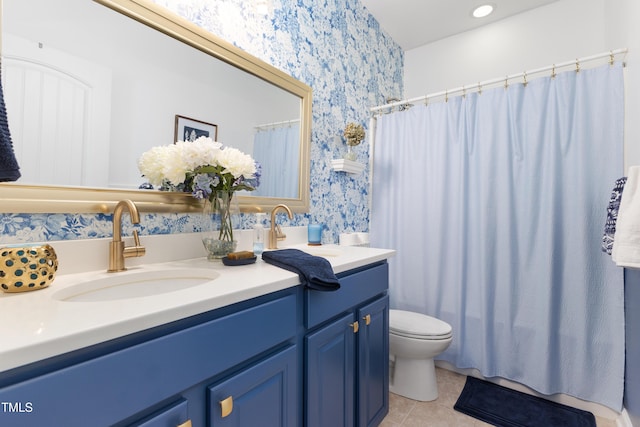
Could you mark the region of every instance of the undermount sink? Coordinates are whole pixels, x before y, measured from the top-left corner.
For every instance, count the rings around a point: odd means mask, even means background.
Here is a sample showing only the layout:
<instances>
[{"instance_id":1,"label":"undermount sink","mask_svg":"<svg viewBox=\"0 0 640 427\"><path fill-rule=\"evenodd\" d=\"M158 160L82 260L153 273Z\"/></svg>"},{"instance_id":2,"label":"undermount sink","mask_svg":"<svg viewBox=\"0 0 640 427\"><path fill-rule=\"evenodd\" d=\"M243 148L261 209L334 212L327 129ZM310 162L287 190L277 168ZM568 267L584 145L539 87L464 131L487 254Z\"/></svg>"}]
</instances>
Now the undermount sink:
<instances>
[{"instance_id":1,"label":"undermount sink","mask_svg":"<svg viewBox=\"0 0 640 427\"><path fill-rule=\"evenodd\" d=\"M204 284L218 278L220 273L207 269L194 269L179 268L175 269L142 271L115 273L106 277L81 282L56 292L53 297L59 301L80 302L96 302L135 298L152 296L181 290Z\"/></svg>"}]
</instances>

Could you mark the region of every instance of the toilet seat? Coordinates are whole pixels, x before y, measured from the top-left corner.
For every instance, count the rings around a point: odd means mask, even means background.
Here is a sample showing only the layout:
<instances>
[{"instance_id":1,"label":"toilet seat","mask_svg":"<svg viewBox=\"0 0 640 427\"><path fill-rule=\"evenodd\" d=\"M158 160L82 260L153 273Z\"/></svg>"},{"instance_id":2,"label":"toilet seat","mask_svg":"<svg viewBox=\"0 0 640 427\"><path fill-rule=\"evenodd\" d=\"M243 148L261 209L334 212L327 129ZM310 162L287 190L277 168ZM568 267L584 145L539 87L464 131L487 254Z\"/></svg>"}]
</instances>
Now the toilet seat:
<instances>
[{"instance_id":1,"label":"toilet seat","mask_svg":"<svg viewBox=\"0 0 640 427\"><path fill-rule=\"evenodd\" d=\"M389 311L389 325L390 333L400 336L410 338L426 340L442 340L452 338L452 329L449 324L441 320L419 313L401 310L392 310Z\"/></svg>"}]
</instances>

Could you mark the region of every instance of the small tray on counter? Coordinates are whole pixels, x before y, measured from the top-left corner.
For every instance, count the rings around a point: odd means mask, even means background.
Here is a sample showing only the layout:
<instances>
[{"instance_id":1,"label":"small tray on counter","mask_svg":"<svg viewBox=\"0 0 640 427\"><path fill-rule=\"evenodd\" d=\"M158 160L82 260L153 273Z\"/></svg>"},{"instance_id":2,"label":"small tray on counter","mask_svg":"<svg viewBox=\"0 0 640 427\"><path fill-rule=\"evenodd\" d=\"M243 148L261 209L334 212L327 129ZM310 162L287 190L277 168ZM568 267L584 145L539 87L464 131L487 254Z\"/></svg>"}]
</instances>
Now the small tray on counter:
<instances>
[{"instance_id":1,"label":"small tray on counter","mask_svg":"<svg viewBox=\"0 0 640 427\"><path fill-rule=\"evenodd\" d=\"M226 266L236 266L247 265L252 264L256 262L257 256L250 257L248 258L234 259L230 259L226 256L222 258L222 263Z\"/></svg>"}]
</instances>

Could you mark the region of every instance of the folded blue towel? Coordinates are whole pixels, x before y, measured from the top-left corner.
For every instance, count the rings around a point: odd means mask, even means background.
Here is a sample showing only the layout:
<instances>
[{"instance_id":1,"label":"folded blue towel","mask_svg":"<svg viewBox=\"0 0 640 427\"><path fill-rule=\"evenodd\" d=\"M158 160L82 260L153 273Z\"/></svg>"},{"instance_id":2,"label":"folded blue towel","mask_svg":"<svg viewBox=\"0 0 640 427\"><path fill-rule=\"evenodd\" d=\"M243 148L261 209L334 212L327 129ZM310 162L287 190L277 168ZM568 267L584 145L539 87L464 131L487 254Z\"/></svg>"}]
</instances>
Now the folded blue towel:
<instances>
[{"instance_id":1,"label":"folded blue towel","mask_svg":"<svg viewBox=\"0 0 640 427\"><path fill-rule=\"evenodd\" d=\"M266 262L276 266L293 272L298 273L303 285L315 290L324 291L333 291L340 288L340 284L329 262L325 259L321 257L311 255L297 249L281 249L283 250L267 251L263 252L262 259Z\"/></svg>"},{"instance_id":2,"label":"folded blue towel","mask_svg":"<svg viewBox=\"0 0 640 427\"><path fill-rule=\"evenodd\" d=\"M21 176L18 164L15 157L9 129L6 109L4 99L2 86L0 83L0 182L7 181L16 181Z\"/></svg>"}]
</instances>

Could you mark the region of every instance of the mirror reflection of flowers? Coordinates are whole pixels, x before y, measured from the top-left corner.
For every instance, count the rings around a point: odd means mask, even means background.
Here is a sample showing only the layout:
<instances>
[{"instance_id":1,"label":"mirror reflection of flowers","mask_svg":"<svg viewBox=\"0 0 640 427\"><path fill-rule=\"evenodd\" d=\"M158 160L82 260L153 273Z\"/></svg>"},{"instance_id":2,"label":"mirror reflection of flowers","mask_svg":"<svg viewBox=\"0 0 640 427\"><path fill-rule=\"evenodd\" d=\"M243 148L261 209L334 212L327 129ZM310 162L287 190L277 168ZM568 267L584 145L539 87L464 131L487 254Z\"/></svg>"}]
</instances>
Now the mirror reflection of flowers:
<instances>
[{"instance_id":1,"label":"mirror reflection of flowers","mask_svg":"<svg viewBox=\"0 0 640 427\"><path fill-rule=\"evenodd\" d=\"M344 135L347 141L347 145L352 146L356 146L360 144L364 140L365 134L364 129L362 125L351 122L347 124L347 125L344 131Z\"/></svg>"},{"instance_id":2,"label":"mirror reflection of flowers","mask_svg":"<svg viewBox=\"0 0 640 427\"><path fill-rule=\"evenodd\" d=\"M242 190L253 191L259 186L261 167L252 157L235 148L225 146L207 137L201 137L193 141L178 141L174 144L154 147L143 153L138 161L138 167L143 176L153 185L164 191L175 191L190 192L195 199L207 199L215 209L220 209L220 192L226 194L226 205L230 202L234 192ZM222 212L219 239L233 241L233 231L230 212Z\"/></svg>"}]
</instances>

